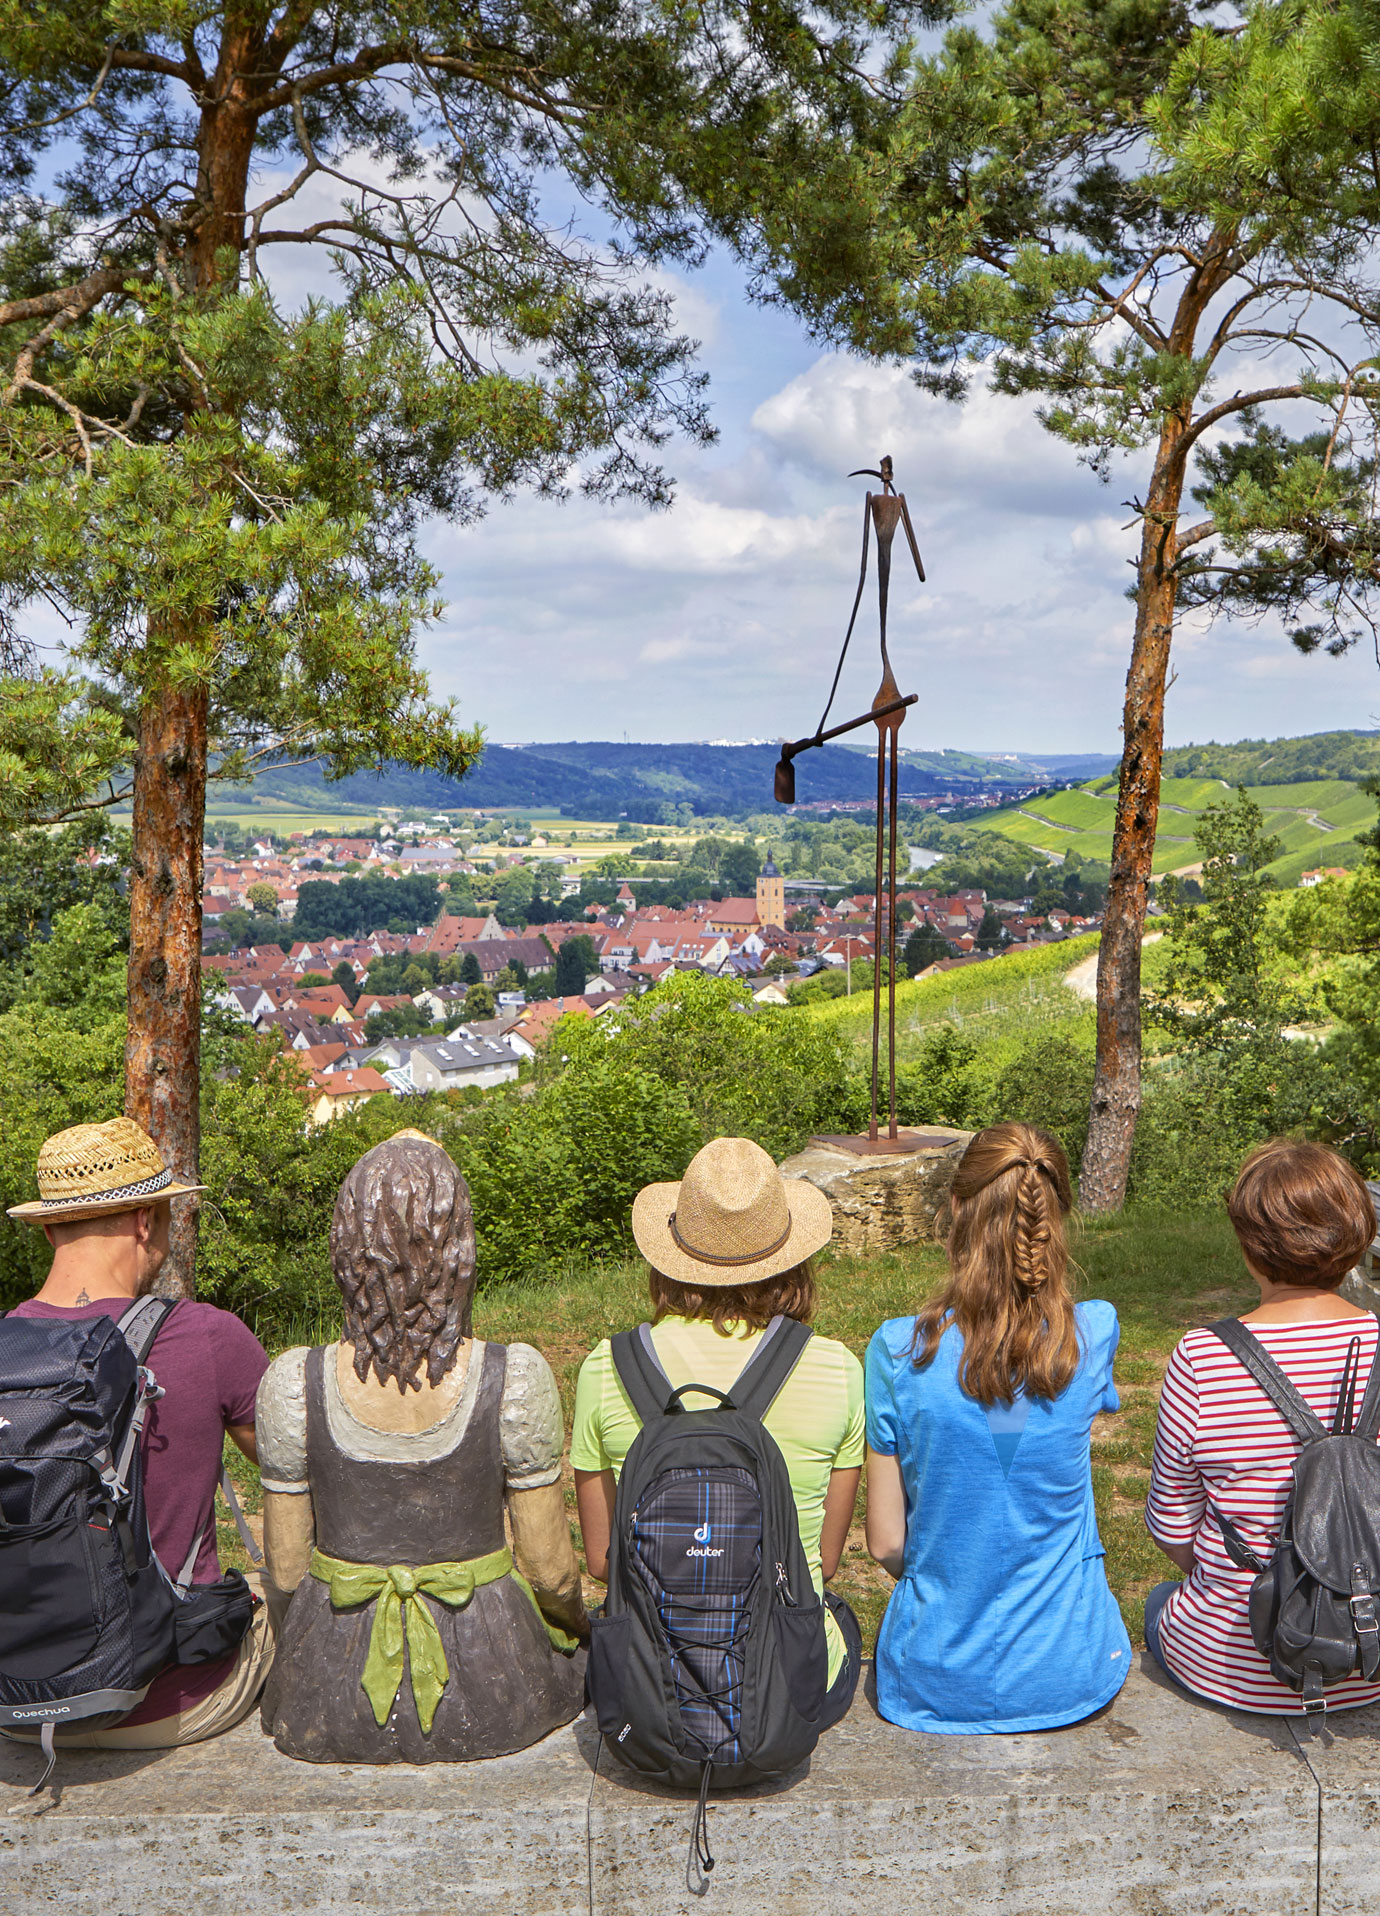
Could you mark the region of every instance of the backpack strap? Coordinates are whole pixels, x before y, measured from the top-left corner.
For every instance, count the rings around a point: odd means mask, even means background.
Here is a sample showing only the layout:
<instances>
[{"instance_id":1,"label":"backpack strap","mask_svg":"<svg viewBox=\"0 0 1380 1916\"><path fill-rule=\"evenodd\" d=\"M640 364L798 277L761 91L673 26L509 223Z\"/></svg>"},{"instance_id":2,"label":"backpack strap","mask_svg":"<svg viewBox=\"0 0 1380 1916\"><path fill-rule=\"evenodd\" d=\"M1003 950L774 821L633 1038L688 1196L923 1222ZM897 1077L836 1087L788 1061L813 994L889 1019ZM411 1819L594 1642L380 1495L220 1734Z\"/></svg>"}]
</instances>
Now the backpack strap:
<instances>
[{"instance_id":1,"label":"backpack strap","mask_svg":"<svg viewBox=\"0 0 1380 1916\"><path fill-rule=\"evenodd\" d=\"M772 1318L751 1358L730 1388L733 1404L740 1411L761 1421L793 1372L813 1334L810 1326L779 1314Z\"/></svg>"},{"instance_id":2,"label":"backpack strap","mask_svg":"<svg viewBox=\"0 0 1380 1916\"><path fill-rule=\"evenodd\" d=\"M770 1321L755 1351L731 1387L729 1395L692 1382L674 1390L655 1351L648 1323L616 1335L609 1341L616 1372L643 1424L680 1409L680 1396L697 1390L719 1398L724 1407L740 1410L760 1421L792 1373L813 1333L809 1326L779 1314Z\"/></svg>"},{"instance_id":3,"label":"backpack strap","mask_svg":"<svg viewBox=\"0 0 1380 1916\"><path fill-rule=\"evenodd\" d=\"M137 1363L143 1365L161 1328L171 1314L178 1300L154 1296L145 1296L135 1301L118 1319L118 1326Z\"/></svg>"},{"instance_id":4,"label":"backpack strap","mask_svg":"<svg viewBox=\"0 0 1380 1916\"><path fill-rule=\"evenodd\" d=\"M157 1335L175 1306L176 1300L149 1296L135 1301L117 1320L117 1326L142 1372ZM127 1491L130 1467L145 1424L149 1404L161 1391L149 1388L147 1378L141 1377L136 1403L117 1456L112 1458L105 1452L100 1474L107 1489L117 1501L123 1501Z\"/></svg>"},{"instance_id":5,"label":"backpack strap","mask_svg":"<svg viewBox=\"0 0 1380 1916\"><path fill-rule=\"evenodd\" d=\"M645 1323L632 1330L619 1333L610 1339L610 1349L616 1372L641 1422L645 1425L665 1416L671 1407L672 1389L669 1378L656 1355L650 1336L651 1326Z\"/></svg>"},{"instance_id":6,"label":"backpack strap","mask_svg":"<svg viewBox=\"0 0 1380 1916\"><path fill-rule=\"evenodd\" d=\"M1378 1342L1367 1385L1356 1418L1354 1433L1358 1438L1374 1441L1380 1436L1380 1342Z\"/></svg>"},{"instance_id":7,"label":"backpack strap","mask_svg":"<svg viewBox=\"0 0 1380 1916\"><path fill-rule=\"evenodd\" d=\"M139 1365L143 1368L159 1333L179 1300L148 1296L137 1300L118 1320L119 1329ZM152 1394L142 1390L114 1468L115 1483L123 1496L135 1446L139 1443L150 1400L163 1393L155 1388ZM222 1468L218 1484L226 1499L246 1551L255 1565L263 1565L263 1554L250 1532L227 1468ZM204 1538L214 1523L214 1491L211 1511L194 1538L174 1585L179 1597L186 1594Z\"/></svg>"},{"instance_id":8,"label":"backpack strap","mask_svg":"<svg viewBox=\"0 0 1380 1916\"><path fill-rule=\"evenodd\" d=\"M1229 1348L1269 1397L1301 1442L1308 1443L1327 1436L1328 1432L1301 1395L1249 1329L1238 1318L1225 1318L1205 1327Z\"/></svg>"}]
</instances>

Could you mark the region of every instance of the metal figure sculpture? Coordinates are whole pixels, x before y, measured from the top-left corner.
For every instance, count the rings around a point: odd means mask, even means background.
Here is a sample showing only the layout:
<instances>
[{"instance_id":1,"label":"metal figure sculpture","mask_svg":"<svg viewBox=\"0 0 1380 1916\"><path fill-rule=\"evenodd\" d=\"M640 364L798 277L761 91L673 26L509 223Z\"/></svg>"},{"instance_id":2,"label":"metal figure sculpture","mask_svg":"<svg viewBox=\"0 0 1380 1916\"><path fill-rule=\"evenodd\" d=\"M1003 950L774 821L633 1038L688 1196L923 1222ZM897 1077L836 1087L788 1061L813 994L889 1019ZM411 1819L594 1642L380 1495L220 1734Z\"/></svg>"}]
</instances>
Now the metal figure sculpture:
<instances>
[{"instance_id":1,"label":"metal figure sculpture","mask_svg":"<svg viewBox=\"0 0 1380 1916\"><path fill-rule=\"evenodd\" d=\"M815 734L783 745L775 776L775 800L785 804L795 803L795 758L804 751L874 722L878 728L871 1107L869 1130L865 1137L829 1140L859 1152L895 1152L915 1149L915 1138L898 1134L896 1107L895 1031L898 735L907 708L917 702L918 694L900 695L888 653L887 623L892 547L898 525L903 527L920 582L926 578L904 495L894 490L892 458L882 457L879 470L863 469L848 475L878 477L883 491L866 493L860 573L853 608L826 705ZM826 729L857 618L866 581L870 540L876 533L882 680L868 713ZM882 950L887 961L888 1039L888 1126L885 1136L879 1130Z\"/></svg>"}]
</instances>

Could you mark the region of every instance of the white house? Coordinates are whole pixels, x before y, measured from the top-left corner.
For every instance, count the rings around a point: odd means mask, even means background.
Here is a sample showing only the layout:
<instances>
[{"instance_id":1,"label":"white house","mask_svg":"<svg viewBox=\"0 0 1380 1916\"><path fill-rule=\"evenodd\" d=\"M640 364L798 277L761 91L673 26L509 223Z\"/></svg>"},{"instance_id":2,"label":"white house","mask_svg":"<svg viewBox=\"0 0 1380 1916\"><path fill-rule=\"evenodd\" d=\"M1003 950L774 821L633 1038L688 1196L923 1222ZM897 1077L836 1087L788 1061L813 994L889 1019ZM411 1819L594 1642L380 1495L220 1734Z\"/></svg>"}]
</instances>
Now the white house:
<instances>
[{"instance_id":1,"label":"white house","mask_svg":"<svg viewBox=\"0 0 1380 1916\"><path fill-rule=\"evenodd\" d=\"M413 1088L418 1091L461 1089L469 1085L488 1086L513 1080L518 1076L519 1060L517 1054L506 1042L458 1036L453 1039L418 1045L413 1049L409 1063Z\"/></svg>"}]
</instances>

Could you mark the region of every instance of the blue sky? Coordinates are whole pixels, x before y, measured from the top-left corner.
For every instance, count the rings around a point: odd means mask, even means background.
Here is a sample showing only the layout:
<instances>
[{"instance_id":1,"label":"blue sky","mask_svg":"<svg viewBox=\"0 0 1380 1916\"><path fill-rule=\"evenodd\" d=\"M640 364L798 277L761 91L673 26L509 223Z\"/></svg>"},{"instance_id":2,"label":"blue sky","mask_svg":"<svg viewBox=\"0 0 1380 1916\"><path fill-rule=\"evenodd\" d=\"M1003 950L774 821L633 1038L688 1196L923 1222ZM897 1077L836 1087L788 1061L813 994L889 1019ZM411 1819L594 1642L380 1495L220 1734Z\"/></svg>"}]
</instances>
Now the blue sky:
<instances>
[{"instance_id":1,"label":"blue sky","mask_svg":"<svg viewBox=\"0 0 1380 1916\"><path fill-rule=\"evenodd\" d=\"M899 570L889 632L901 689L920 693L902 736L906 745L1012 751L1116 751L1133 609L1124 597L1134 540L1124 502L1143 486L1143 466L1130 460L1103 487L1035 419L1032 406L977 390L961 409L919 393L904 373L821 352L786 315L749 306L732 265L717 260L691 280L674 280L682 328L700 339L720 443L705 452L672 443L666 462L680 483L670 512L517 499L468 529L433 528L426 549L443 574L448 611L420 648L437 692L455 696L494 741L619 738L667 740L795 736L811 729L822 706L856 583L865 483L845 475L890 451L916 526L929 583L921 588ZM1368 649L1340 661L1295 655L1277 627L1219 624L1198 629L1181 622L1167 707L1168 743L1380 727L1380 672ZM861 711L870 701L878 677L875 611L856 636L837 711Z\"/></svg>"}]
</instances>

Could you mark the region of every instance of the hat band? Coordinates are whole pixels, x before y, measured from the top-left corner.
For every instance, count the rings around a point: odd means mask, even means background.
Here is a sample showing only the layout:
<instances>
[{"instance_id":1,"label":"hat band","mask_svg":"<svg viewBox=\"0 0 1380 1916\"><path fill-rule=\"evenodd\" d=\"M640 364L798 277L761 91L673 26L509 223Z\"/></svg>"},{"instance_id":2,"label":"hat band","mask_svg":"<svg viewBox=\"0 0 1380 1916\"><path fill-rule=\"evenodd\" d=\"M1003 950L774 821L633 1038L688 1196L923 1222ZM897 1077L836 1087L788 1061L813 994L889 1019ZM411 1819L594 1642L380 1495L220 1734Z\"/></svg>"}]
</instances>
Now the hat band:
<instances>
[{"instance_id":1,"label":"hat band","mask_svg":"<svg viewBox=\"0 0 1380 1916\"><path fill-rule=\"evenodd\" d=\"M773 1242L760 1249L741 1255L716 1255L698 1248L684 1239L677 1226L676 1213L672 1212L668 1220L669 1229L676 1246L698 1262L721 1267L745 1266L759 1262L773 1254L784 1246L791 1234L792 1222L789 1217L785 1228Z\"/></svg>"},{"instance_id":2,"label":"hat band","mask_svg":"<svg viewBox=\"0 0 1380 1916\"><path fill-rule=\"evenodd\" d=\"M153 1195L167 1187L172 1181L172 1172L166 1168L158 1173L135 1183L110 1190L57 1196L43 1196L41 1202L44 1208L65 1208L73 1206L103 1204Z\"/></svg>"}]
</instances>

